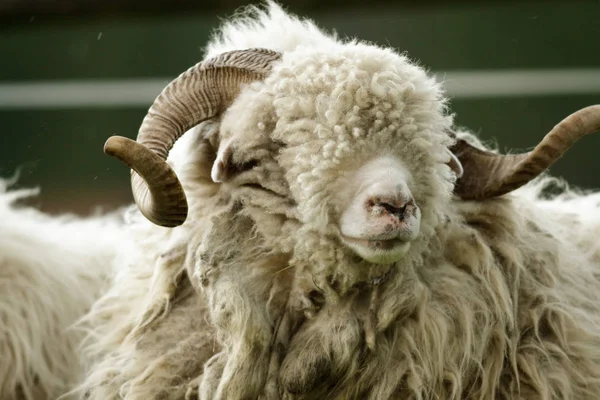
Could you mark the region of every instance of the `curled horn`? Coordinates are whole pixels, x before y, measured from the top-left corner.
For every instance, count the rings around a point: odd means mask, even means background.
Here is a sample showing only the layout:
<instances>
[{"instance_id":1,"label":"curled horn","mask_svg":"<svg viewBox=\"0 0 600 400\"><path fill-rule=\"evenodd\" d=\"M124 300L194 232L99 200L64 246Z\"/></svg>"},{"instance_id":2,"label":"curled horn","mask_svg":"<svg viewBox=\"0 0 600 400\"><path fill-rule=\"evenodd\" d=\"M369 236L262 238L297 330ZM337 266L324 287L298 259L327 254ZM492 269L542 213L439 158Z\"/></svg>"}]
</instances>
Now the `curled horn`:
<instances>
[{"instance_id":1,"label":"curled horn","mask_svg":"<svg viewBox=\"0 0 600 400\"><path fill-rule=\"evenodd\" d=\"M600 105L594 105L582 109L570 115L554 127L532 151L523 154L501 155L475 148L460 138L450 150L454 153L463 165L464 173L455 186L455 193L463 199L472 200L480 200L505 194L524 185L542 173L561 157L569 148L575 142L582 137L600 129Z\"/></svg>"},{"instance_id":2,"label":"curled horn","mask_svg":"<svg viewBox=\"0 0 600 400\"><path fill-rule=\"evenodd\" d=\"M183 188L176 174L166 162L168 154L175 142L188 130L199 123L216 116L225 110L239 93L241 85L263 79L270 71L272 63L281 57L280 53L264 49L248 49L224 53L192 67L171 82L156 99L142 122L136 141L124 137L114 136L109 138L104 147L104 152L119 159L132 169L131 182L134 199L142 214L155 224L168 227L174 227L182 224L186 219L188 210L187 201Z\"/></svg>"}]
</instances>

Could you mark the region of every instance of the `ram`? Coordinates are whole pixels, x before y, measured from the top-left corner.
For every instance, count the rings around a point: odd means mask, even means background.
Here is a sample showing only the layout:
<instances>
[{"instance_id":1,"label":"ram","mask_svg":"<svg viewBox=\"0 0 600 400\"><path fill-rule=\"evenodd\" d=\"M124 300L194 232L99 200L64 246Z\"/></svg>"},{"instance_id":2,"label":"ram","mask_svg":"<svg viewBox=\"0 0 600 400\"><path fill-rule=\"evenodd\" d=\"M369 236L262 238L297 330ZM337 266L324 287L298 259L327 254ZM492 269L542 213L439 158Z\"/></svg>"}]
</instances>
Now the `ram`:
<instances>
[{"instance_id":1,"label":"ram","mask_svg":"<svg viewBox=\"0 0 600 400\"><path fill-rule=\"evenodd\" d=\"M541 196L545 188L558 182L544 173L579 137L600 129L600 105L575 112L553 128L531 152L504 156L482 145L473 134L455 129L442 87L420 67L390 49L355 41L342 41L270 3L265 11L254 8L226 24L208 45L206 59L179 76L158 96L142 123L136 141L117 136L108 139L104 151L132 167L131 183L136 204L113 231L118 241L110 252L91 241L81 247L105 262L93 266L80 252L64 255L81 270L104 268L114 278L78 325L89 332L82 344L86 373L69 394L90 399L253 399L316 399L596 399L600 390L600 247L594 239L600 234L600 194L579 194L567 189L552 198ZM8 300L1 293L0 311ZM48 227L53 222L40 219L38 223ZM32 296L43 287L31 287Z\"/></svg>"}]
</instances>

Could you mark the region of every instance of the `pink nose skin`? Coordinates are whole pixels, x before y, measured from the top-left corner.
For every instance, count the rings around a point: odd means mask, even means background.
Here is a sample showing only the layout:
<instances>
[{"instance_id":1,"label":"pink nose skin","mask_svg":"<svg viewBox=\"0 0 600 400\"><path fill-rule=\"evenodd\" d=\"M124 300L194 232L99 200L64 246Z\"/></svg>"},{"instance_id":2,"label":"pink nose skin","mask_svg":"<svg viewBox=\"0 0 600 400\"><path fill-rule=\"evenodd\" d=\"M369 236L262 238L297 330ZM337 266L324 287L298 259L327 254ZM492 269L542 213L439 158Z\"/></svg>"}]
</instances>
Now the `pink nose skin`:
<instances>
[{"instance_id":1,"label":"pink nose skin","mask_svg":"<svg viewBox=\"0 0 600 400\"><path fill-rule=\"evenodd\" d=\"M366 201L366 208L368 213L374 216L379 216L385 218L391 218L398 222L403 222L411 212L415 201L411 199L407 201L389 197L372 197Z\"/></svg>"}]
</instances>

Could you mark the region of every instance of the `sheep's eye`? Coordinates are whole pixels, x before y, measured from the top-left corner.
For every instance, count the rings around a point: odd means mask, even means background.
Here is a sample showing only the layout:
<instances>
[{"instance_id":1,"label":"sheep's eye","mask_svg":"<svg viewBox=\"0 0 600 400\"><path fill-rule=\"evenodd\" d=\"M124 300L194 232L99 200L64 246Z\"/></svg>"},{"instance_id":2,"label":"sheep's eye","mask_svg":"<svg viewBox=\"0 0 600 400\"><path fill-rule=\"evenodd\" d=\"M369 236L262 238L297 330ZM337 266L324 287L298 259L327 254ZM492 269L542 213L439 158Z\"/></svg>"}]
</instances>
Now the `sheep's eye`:
<instances>
[{"instance_id":1,"label":"sheep's eye","mask_svg":"<svg viewBox=\"0 0 600 400\"><path fill-rule=\"evenodd\" d=\"M260 165L260 161L255 159L254 159L235 166L235 171L232 176L234 182L236 186L256 190L260 190L280 197L284 195L284 194L278 192L275 188L278 186L271 180L265 178L264 173L265 172L260 169L255 168Z\"/></svg>"},{"instance_id":2,"label":"sheep's eye","mask_svg":"<svg viewBox=\"0 0 600 400\"><path fill-rule=\"evenodd\" d=\"M259 163L259 161L255 159L251 159L243 163L238 163L228 162L225 167L224 174L226 180L230 180L234 179L238 177L243 173L252 171Z\"/></svg>"},{"instance_id":3,"label":"sheep's eye","mask_svg":"<svg viewBox=\"0 0 600 400\"><path fill-rule=\"evenodd\" d=\"M231 173L234 174L239 174L243 172L251 170L259 164L259 160L253 159L240 164L236 164L232 165L232 169Z\"/></svg>"},{"instance_id":4,"label":"sheep's eye","mask_svg":"<svg viewBox=\"0 0 600 400\"><path fill-rule=\"evenodd\" d=\"M230 164L228 167L227 172L228 180L230 180L241 186L245 186L249 183L258 183L260 174L256 167L258 167L260 164L259 160L255 159L251 159L242 163Z\"/></svg>"}]
</instances>

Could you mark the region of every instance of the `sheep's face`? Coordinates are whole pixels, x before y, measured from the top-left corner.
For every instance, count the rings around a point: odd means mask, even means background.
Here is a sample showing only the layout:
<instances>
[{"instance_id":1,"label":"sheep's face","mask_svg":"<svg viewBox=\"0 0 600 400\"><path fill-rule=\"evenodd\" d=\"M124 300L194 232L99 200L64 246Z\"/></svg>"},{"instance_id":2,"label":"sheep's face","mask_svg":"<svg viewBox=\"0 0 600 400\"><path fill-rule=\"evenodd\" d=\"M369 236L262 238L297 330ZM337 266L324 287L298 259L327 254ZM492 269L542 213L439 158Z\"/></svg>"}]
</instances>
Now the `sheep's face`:
<instances>
[{"instance_id":1,"label":"sheep's face","mask_svg":"<svg viewBox=\"0 0 600 400\"><path fill-rule=\"evenodd\" d=\"M351 173L340 189L339 196L343 203L339 224L340 236L343 242L366 260L377 263L388 263L397 261L410 249L410 243L419 236L421 212L411 193L412 175L399 158L392 155L383 155L370 161Z\"/></svg>"},{"instance_id":2,"label":"sheep's face","mask_svg":"<svg viewBox=\"0 0 600 400\"><path fill-rule=\"evenodd\" d=\"M267 79L247 87L225 114L221 122L219 150L212 178L227 177L231 164L247 171L223 183L238 189L238 194L255 188L255 194L245 196L244 203L271 224L276 213L282 221L294 220L298 222L293 236L297 246L311 242L307 236L318 236L318 246L329 246L338 254L356 254L370 263L393 263L407 256L416 243L431 236L450 197L454 176L447 164L451 156L448 150L451 140L446 133L452 119L445 115L444 100L436 83L421 70L393 52L369 46L339 46L326 54L300 50L285 55ZM282 236L281 229L272 229L259 229L263 235Z\"/></svg>"}]
</instances>

